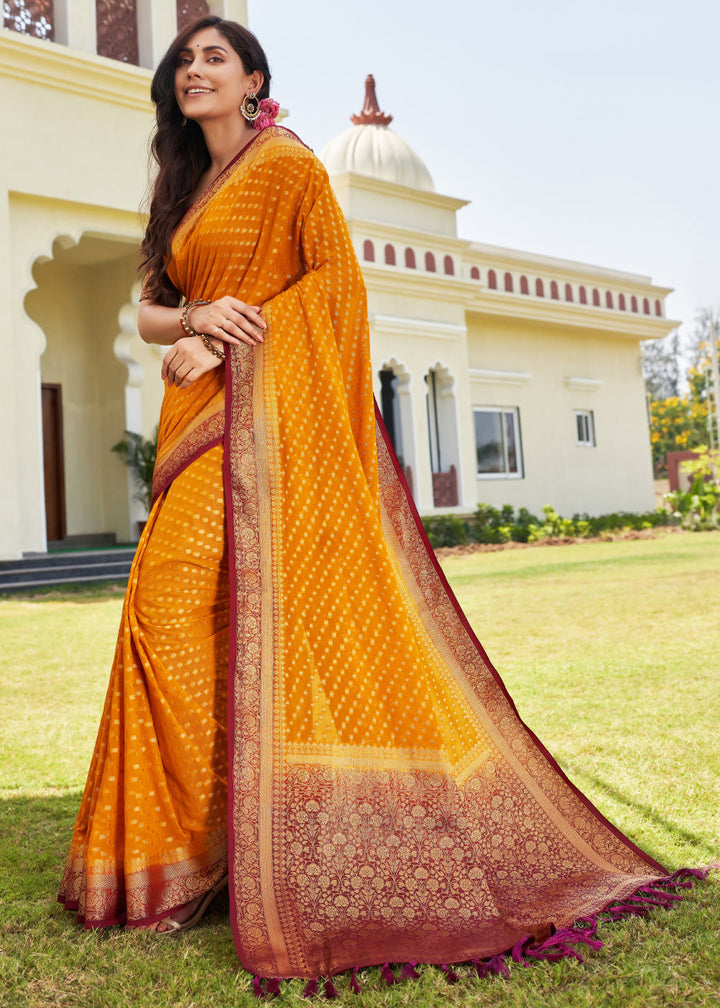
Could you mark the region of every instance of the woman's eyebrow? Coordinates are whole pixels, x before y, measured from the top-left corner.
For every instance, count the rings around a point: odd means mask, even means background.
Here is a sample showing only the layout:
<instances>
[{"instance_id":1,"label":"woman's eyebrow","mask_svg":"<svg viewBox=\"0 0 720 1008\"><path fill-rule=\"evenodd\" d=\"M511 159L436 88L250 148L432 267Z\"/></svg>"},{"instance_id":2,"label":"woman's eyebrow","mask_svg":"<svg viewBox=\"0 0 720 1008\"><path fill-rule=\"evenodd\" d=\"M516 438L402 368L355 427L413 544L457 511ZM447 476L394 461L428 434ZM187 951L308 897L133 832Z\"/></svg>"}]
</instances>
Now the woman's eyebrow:
<instances>
[{"instance_id":1,"label":"woman's eyebrow","mask_svg":"<svg viewBox=\"0 0 720 1008\"><path fill-rule=\"evenodd\" d=\"M206 53L210 51L218 50L226 54L227 50L220 45L211 45L209 46L203 47L202 51ZM185 47L180 51L179 55L187 53L188 54L192 54L192 49L189 47Z\"/></svg>"}]
</instances>

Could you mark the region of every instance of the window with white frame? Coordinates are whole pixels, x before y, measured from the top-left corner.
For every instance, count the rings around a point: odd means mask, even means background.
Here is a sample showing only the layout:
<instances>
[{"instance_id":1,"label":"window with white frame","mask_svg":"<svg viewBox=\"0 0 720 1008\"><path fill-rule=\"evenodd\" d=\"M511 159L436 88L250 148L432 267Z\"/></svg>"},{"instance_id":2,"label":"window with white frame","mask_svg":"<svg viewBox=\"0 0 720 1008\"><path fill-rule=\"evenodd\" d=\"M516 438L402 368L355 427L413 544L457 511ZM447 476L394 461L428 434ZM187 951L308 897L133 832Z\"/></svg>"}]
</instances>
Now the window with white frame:
<instances>
[{"instance_id":1,"label":"window with white frame","mask_svg":"<svg viewBox=\"0 0 720 1008\"><path fill-rule=\"evenodd\" d=\"M487 407L473 407L478 477L486 478L523 478L523 471L519 411L515 408Z\"/></svg>"},{"instance_id":2,"label":"window with white frame","mask_svg":"<svg viewBox=\"0 0 720 1008\"><path fill-rule=\"evenodd\" d=\"M578 445L590 447L595 446L595 429L593 411L583 410L575 410L576 437Z\"/></svg>"}]
</instances>

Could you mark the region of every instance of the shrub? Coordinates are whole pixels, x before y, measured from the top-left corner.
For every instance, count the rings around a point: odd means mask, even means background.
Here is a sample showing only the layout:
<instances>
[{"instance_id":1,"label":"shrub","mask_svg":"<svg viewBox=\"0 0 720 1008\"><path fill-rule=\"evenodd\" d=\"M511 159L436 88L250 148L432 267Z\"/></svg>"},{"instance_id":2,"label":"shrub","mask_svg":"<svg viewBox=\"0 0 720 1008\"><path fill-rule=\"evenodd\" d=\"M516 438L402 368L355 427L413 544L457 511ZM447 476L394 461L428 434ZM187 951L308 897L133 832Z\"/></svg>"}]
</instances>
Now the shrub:
<instances>
[{"instance_id":1,"label":"shrub","mask_svg":"<svg viewBox=\"0 0 720 1008\"><path fill-rule=\"evenodd\" d=\"M136 485L136 499L142 503L149 514L151 508L153 476L158 444L158 427L156 426L150 438L146 439L139 433L126 430L122 439L111 448L129 468Z\"/></svg>"},{"instance_id":2,"label":"shrub","mask_svg":"<svg viewBox=\"0 0 720 1008\"><path fill-rule=\"evenodd\" d=\"M564 518L549 504L543 508L543 520L536 517L525 508L520 508L516 515L511 505L496 508L481 502L473 515L465 519L455 515L429 516L422 521L433 548L463 544L469 541L485 544L501 544L511 540L521 542L536 542L551 538L589 538L623 530L642 530L664 525L678 525L681 517L662 508L643 513L619 512L592 517L586 514L576 514L571 518Z\"/></svg>"},{"instance_id":3,"label":"shrub","mask_svg":"<svg viewBox=\"0 0 720 1008\"><path fill-rule=\"evenodd\" d=\"M712 530L720 528L720 454L702 445L697 451L697 458L686 466L686 470L693 478L692 483L687 491L673 491L665 494L664 498L672 509L674 514L680 521L683 528L694 531Z\"/></svg>"},{"instance_id":4,"label":"shrub","mask_svg":"<svg viewBox=\"0 0 720 1008\"><path fill-rule=\"evenodd\" d=\"M423 518L422 523L431 545L434 549L459 545L466 543L468 538L466 524L461 518L455 515L440 515Z\"/></svg>"}]
</instances>

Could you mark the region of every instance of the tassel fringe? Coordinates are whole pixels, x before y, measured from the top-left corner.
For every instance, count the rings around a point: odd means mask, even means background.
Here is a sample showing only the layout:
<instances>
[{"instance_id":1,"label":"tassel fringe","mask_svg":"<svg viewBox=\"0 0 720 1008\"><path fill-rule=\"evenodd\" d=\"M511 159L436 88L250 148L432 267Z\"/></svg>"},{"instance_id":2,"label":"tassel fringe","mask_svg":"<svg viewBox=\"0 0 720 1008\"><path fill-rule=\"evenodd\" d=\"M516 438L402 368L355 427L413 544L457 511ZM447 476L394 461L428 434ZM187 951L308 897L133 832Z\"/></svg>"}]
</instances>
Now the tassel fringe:
<instances>
[{"instance_id":1,"label":"tassel fringe","mask_svg":"<svg viewBox=\"0 0 720 1008\"><path fill-rule=\"evenodd\" d=\"M570 957L583 963L584 959L577 946L595 951L601 949L604 943L597 935L598 924L608 921L617 921L630 916L642 916L658 908L668 909L683 898L683 893L674 890L691 888L694 880L704 880L712 869L720 869L720 864L714 864L707 868L697 869L681 869L666 878L642 887L622 901L611 905L595 914L578 920L570 927L560 929L537 945L532 937L519 940L511 950L485 959L472 960L470 964L480 980L493 975L510 980L509 962L525 967L531 966L534 961L554 962ZM396 965L397 975L388 961L380 966L380 977L389 986L420 977L417 961ZM340 996L332 978L310 978L303 991L304 998L313 998L321 993L326 1000L334 1000ZM279 995L280 979L254 976L252 984L255 996L260 999ZM458 973L455 965L443 963L440 967L449 985L457 983L464 974ZM359 966L352 970L349 982L350 989L358 995L361 991L361 985L357 978Z\"/></svg>"}]
</instances>

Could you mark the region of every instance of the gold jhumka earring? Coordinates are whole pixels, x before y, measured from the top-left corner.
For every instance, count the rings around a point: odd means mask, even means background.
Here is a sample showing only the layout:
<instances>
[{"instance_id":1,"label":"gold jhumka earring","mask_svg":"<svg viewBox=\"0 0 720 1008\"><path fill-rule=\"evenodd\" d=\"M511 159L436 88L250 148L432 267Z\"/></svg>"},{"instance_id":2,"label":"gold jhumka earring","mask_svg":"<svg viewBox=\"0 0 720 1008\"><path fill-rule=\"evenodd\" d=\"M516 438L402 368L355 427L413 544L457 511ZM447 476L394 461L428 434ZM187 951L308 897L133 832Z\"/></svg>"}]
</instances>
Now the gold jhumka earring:
<instances>
[{"instance_id":1,"label":"gold jhumka earring","mask_svg":"<svg viewBox=\"0 0 720 1008\"><path fill-rule=\"evenodd\" d=\"M251 92L245 96L241 104L240 109L242 116L249 122L254 122L260 114L260 100Z\"/></svg>"}]
</instances>

